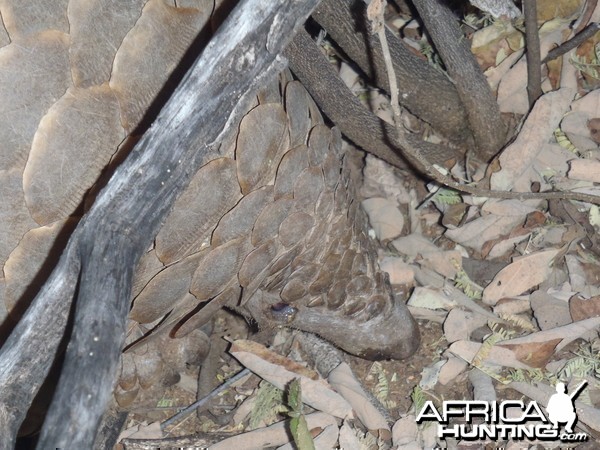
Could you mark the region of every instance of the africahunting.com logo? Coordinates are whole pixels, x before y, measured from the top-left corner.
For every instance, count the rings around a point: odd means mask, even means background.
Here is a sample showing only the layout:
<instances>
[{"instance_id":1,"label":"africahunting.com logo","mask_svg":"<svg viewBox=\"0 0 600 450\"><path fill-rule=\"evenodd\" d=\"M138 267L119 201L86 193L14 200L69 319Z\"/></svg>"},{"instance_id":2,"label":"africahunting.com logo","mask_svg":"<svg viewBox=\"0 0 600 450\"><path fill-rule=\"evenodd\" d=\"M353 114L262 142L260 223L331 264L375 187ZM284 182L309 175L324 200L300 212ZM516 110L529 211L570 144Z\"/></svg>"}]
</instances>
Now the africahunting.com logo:
<instances>
[{"instance_id":1,"label":"africahunting.com logo","mask_svg":"<svg viewBox=\"0 0 600 450\"><path fill-rule=\"evenodd\" d=\"M439 411L431 401L427 401L415 419L418 424L429 421L438 422L438 437L442 439L451 438L466 440L555 440L559 439L564 442L577 442L586 441L589 436L585 433L575 433L573 428L577 420L577 416L573 401L587 383L583 381L569 396L563 383L556 383L556 393L551 396L546 407L547 417L535 400L528 402L507 400L502 402L470 401L444 401ZM565 424L562 430L560 424Z\"/></svg>"}]
</instances>

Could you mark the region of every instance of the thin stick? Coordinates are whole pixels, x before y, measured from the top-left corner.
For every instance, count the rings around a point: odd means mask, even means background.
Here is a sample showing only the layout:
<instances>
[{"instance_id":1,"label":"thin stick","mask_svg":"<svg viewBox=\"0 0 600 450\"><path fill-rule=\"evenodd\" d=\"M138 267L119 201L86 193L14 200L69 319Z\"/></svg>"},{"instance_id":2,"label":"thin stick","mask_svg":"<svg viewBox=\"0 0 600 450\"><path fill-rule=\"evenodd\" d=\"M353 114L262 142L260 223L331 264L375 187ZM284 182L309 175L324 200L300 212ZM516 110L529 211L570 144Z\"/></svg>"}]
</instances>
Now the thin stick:
<instances>
[{"instance_id":1,"label":"thin stick","mask_svg":"<svg viewBox=\"0 0 600 450\"><path fill-rule=\"evenodd\" d=\"M251 373L249 369L246 368L227 380L221 385L206 396L202 398L165 421L161 423L160 428L164 431L169 426L181 420L205 404L220 393L231 387L235 383Z\"/></svg>"},{"instance_id":2,"label":"thin stick","mask_svg":"<svg viewBox=\"0 0 600 450\"><path fill-rule=\"evenodd\" d=\"M531 109L537 99L542 95L541 79L540 45L537 24L537 15L536 0L524 0L523 4L525 20L526 34L527 68L528 80L527 87L529 106Z\"/></svg>"},{"instance_id":3,"label":"thin stick","mask_svg":"<svg viewBox=\"0 0 600 450\"><path fill-rule=\"evenodd\" d=\"M563 55L575 48L588 39L593 36L596 32L600 30L600 23L596 22L593 22L572 38L559 46L551 50L547 55L540 63L546 63Z\"/></svg>"}]
</instances>

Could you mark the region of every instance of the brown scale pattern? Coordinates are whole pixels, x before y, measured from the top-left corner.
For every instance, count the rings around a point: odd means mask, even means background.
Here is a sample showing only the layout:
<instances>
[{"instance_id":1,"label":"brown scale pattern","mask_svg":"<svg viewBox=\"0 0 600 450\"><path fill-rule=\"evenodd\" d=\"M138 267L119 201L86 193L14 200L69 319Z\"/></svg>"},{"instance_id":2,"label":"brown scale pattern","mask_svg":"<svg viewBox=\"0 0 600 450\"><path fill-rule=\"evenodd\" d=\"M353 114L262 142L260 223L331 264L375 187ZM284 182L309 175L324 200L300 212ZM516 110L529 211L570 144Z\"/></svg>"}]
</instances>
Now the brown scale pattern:
<instances>
[{"instance_id":1,"label":"brown scale pattern","mask_svg":"<svg viewBox=\"0 0 600 450\"><path fill-rule=\"evenodd\" d=\"M257 100L230 135L224 139L221 156L201 168L176 203L149 252L142 257L135 274L126 351L117 396L124 405L133 400L138 390L175 381L184 364L200 362L209 342L202 329L222 306L236 309L263 327L289 326L317 333L349 352L372 358L406 358L418 344L418 331L405 306L394 301L388 281L376 264L376 250L366 234L367 220L355 198L355 165L342 150L340 131L329 129L303 86L286 73L257 95ZM90 203L103 170L120 157L114 155L130 144L127 140L198 32L209 29L214 0L187 0L182 8L167 0L134 0L124 6L115 0L45 1L4 0L0 5L0 106L3 115L0 130L0 323L27 304L43 281L81 210L77 206Z\"/></svg>"},{"instance_id":2,"label":"brown scale pattern","mask_svg":"<svg viewBox=\"0 0 600 450\"><path fill-rule=\"evenodd\" d=\"M156 254L168 267L154 277L134 300L130 318L138 322L153 324L169 314L141 343L164 345L165 335L178 340L207 323L214 311L223 306L235 309L257 322L260 327L288 326L318 334L346 351L367 358L404 358L412 354L418 344L418 330L405 305L394 300L387 277L376 264L377 250L366 234L368 227L367 218L355 198L355 165L343 151L340 131L326 127L301 84L282 75L280 103L273 103L273 93L268 96L270 103L259 103L241 120L235 143L218 159L201 168L187 191L182 194L156 241ZM141 386L151 371L139 373ZM305 130L302 137L290 124L296 124ZM294 95L294 107L289 106L288 95ZM237 177L231 176L230 167L237 167ZM121 385L121 389L131 386L130 382ZM231 208L223 213L223 204ZM189 292L197 301L190 301ZM134 353L141 347L134 344Z\"/></svg>"}]
</instances>

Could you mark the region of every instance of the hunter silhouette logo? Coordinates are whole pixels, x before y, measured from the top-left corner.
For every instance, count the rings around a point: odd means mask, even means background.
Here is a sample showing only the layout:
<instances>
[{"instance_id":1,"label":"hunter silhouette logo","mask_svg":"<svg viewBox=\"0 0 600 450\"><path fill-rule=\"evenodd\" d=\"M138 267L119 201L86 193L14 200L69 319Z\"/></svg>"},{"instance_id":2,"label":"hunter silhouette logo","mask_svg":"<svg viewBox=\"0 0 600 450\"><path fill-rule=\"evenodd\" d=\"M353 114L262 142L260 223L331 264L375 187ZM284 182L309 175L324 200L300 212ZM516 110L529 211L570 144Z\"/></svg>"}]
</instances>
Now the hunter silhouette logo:
<instances>
[{"instance_id":1,"label":"hunter silhouette logo","mask_svg":"<svg viewBox=\"0 0 600 450\"><path fill-rule=\"evenodd\" d=\"M581 391L588 381L583 381L575 390L571 395L566 394L566 388L563 382L558 382L556 385L556 393L550 397L547 407L548 417L552 423L554 430L558 428L560 423L566 423L565 430L568 433L573 433L573 426L577 419L577 417L573 403L574 399Z\"/></svg>"},{"instance_id":2,"label":"hunter silhouette logo","mask_svg":"<svg viewBox=\"0 0 600 450\"><path fill-rule=\"evenodd\" d=\"M499 439L506 440L560 440L564 442L577 442L586 441L589 436L585 433L574 433L573 428L577 420L577 416L573 402L586 385L587 381L583 381L571 393L567 395L565 384L559 381L555 386L556 392L549 399L545 414L542 408L534 401L527 402L511 400L501 402L471 401L456 400L443 402L439 410L431 401L426 401L416 418L416 422L433 421L438 422L438 437L444 439L448 437L465 440ZM562 433L559 424L566 424ZM459 423L450 423L454 418Z\"/></svg>"}]
</instances>

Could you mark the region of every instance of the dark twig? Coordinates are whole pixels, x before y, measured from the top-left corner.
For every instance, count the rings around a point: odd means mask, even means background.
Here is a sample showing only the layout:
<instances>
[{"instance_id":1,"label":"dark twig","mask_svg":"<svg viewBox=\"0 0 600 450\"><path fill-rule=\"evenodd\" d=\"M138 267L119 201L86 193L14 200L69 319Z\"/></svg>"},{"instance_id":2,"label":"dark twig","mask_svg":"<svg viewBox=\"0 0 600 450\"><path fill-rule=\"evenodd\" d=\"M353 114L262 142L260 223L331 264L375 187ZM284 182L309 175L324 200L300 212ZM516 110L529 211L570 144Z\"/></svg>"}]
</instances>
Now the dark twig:
<instances>
[{"instance_id":1,"label":"dark twig","mask_svg":"<svg viewBox=\"0 0 600 450\"><path fill-rule=\"evenodd\" d=\"M170 418L161 423L161 430L165 430L169 426L181 420L196 410L204 405L220 393L231 387L232 385L251 373L249 369L242 369L239 373L228 379L221 385L209 394L187 407Z\"/></svg>"},{"instance_id":2,"label":"dark twig","mask_svg":"<svg viewBox=\"0 0 600 450\"><path fill-rule=\"evenodd\" d=\"M563 55L575 48L591 37L600 30L600 23L596 22L591 23L579 33L569 40L565 42L559 46L551 50L547 55L541 62L542 64L546 63Z\"/></svg>"},{"instance_id":3,"label":"dark twig","mask_svg":"<svg viewBox=\"0 0 600 450\"><path fill-rule=\"evenodd\" d=\"M536 0L524 0L523 5L525 20L526 34L527 70L528 78L527 87L529 106L531 108L537 99L542 95L541 80L540 46L537 22L537 15Z\"/></svg>"}]
</instances>

